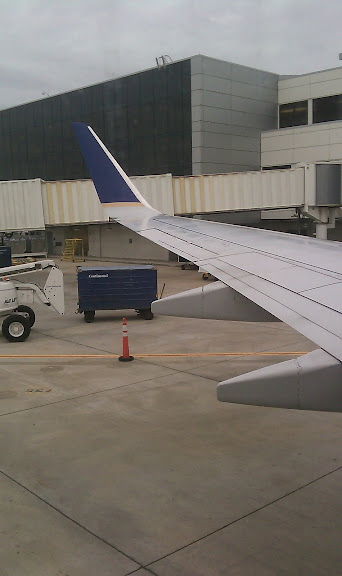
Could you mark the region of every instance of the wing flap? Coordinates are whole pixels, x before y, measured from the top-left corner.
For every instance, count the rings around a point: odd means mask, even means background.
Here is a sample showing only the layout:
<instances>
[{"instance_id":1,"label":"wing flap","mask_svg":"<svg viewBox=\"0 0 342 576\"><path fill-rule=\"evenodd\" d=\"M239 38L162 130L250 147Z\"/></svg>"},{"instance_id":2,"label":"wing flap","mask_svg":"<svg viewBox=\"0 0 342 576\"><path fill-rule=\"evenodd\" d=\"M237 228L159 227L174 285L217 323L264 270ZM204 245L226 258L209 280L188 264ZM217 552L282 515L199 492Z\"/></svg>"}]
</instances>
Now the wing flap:
<instances>
[{"instance_id":1,"label":"wing flap","mask_svg":"<svg viewBox=\"0 0 342 576\"><path fill-rule=\"evenodd\" d=\"M320 311L315 308L319 305L312 303L310 318L305 317L301 309L301 301L297 300L297 304L293 309L290 306L287 299L289 291L278 287L277 295L265 292L269 287L264 280L263 291L247 284L245 276L243 281L232 276L216 267L214 263L207 265L207 271L219 278L225 283L232 288L269 312L317 344L342 362L342 339L337 335L332 333L329 326L321 327L322 319L320 315L323 308L323 317L326 308L320 306ZM340 322L340 316L337 312L333 322Z\"/></svg>"},{"instance_id":2,"label":"wing flap","mask_svg":"<svg viewBox=\"0 0 342 576\"><path fill-rule=\"evenodd\" d=\"M232 243L243 251L247 249L285 260L299 266L303 266L341 279L342 275L342 242L323 241L303 236L247 227L193 219L160 215L157 219L156 228L160 224L163 230L167 226L172 226L174 235L178 235L176 228L181 229L184 234L196 233L200 246L203 242L207 247L213 240L216 246L220 246L219 241L223 241L223 246L228 242ZM221 256L225 254L220 249Z\"/></svg>"},{"instance_id":3,"label":"wing flap","mask_svg":"<svg viewBox=\"0 0 342 576\"><path fill-rule=\"evenodd\" d=\"M143 231L139 234L156 243L162 242L164 247L166 247L170 250L181 255L183 254L192 261L206 259L211 259L217 256L217 254L203 247L197 245L189 240L177 238L161 230L150 229L152 230Z\"/></svg>"},{"instance_id":4,"label":"wing flap","mask_svg":"<svg viewBox=\"0 0 342 576\"><path fill-rule=\"evenodd\" d=\"M333 302L334 309L342 315L342 301L341 297L342 291L342 282L336 282L335 283L315 288L315 289L304 290L299 292L308 299L323 305L330 308Z\"/></svg>"}]
</instances>

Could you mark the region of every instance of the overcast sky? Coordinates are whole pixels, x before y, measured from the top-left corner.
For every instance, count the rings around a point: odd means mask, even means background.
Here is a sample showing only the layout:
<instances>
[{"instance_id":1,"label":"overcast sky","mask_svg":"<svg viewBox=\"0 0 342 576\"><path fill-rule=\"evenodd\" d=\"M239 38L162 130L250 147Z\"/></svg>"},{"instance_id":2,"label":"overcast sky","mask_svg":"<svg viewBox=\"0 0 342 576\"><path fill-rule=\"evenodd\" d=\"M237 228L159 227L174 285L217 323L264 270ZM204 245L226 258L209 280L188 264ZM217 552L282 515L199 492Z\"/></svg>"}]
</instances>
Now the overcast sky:
<instances>
[{"instance_id":1,"label":"overcast sky","mask_svg":"<svg viewBox=\"0 0 342 576\"><path fill-rule=\"evenodd\" d=\"M43 98L42 92L52 95L155 66L155 57L166 53L175 61L198 53L282 74L298 74L339 66L338 54L342 51L341 23L342 19L342 0L220 0L0 0L0 109Z\"/></svg>"}]
</instances>

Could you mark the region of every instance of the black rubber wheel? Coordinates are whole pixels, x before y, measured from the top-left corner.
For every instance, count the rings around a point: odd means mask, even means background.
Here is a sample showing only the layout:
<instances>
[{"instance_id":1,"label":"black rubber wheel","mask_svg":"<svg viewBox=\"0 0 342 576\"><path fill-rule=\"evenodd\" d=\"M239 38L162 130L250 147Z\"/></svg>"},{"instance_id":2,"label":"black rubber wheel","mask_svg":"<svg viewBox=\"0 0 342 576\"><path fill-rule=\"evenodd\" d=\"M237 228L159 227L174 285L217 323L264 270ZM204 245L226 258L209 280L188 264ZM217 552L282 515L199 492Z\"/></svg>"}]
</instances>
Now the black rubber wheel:
<instances>
[{"instance_id":1,"label":"black rubber wheel","mask_svg":"<svg viewBox=\"0 0 342 576\"><path fill-rule=\"evenodd\" d=\"M146 320L152 320L154 317L154 315L151 310L141 310L140 313L141 317Z\"/></svg>"},{"instance_id":2,"label":"black rubber wheel","mask_svg":"<svg viewBox=\"0 0 342 576\"><path fill-rule=\"evenodd\" d=\"M13 342L22 342L26 340L30 334L31 328L29 319L23 315L14 313L10 315L5 318L2 324L2 332L4 336L8 341Z\"/></svg>"},{"instance_id":3,"label":"black rubber wheel","mask_svg":"<svg viewBox=\"0 0 342 576\"><path fill-rule=\"evenodd\" d=\"M17 309L18 312L28 314L29 318L30 325L31 329L32 327L35 323L35 313L32 308L29 307L25 305L19 305Z\"/></svg>"},{"instance_id":4,"label":"black rubber wheel","mask_svg":"<svg viewBox=\"0 0 342 576\"><path fill-rule=\"evenodd\" d=\"M85 322L90 323L92 323L94 320L95 315L95 311L85 311L84 314L84 318Z\"/></svg>"}]
</instances>

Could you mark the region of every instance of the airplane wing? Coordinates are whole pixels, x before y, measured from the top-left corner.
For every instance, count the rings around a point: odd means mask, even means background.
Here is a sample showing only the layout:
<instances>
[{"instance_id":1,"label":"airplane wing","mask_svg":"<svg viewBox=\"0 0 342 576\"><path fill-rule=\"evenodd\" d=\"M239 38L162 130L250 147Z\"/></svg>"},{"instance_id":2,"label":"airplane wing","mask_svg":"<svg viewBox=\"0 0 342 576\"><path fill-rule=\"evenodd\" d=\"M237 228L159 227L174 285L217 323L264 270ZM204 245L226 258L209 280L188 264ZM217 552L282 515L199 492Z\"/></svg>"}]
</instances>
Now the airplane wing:
<instances>
[{"instance_id":1,"label":"airplane wing","mask_svg":"<svg viewBox=\"0 0 342 576\"><path fill-rule=\"evenodd\" d=\"M109 217L141 235L196 264L220 280L212 285L189 291L153 303L153 311L158 314L219 319L258 321L281 320L317 344L321 348L302 357L265 368L219 383L217 390L218 400L236 403L315 410L342 411L342 244L258 229L165 215L153 209L144 199L101 141L90 127L81 123L74 123L73 127L85 160L99 197Z\"/></svg>"}]
</instances>

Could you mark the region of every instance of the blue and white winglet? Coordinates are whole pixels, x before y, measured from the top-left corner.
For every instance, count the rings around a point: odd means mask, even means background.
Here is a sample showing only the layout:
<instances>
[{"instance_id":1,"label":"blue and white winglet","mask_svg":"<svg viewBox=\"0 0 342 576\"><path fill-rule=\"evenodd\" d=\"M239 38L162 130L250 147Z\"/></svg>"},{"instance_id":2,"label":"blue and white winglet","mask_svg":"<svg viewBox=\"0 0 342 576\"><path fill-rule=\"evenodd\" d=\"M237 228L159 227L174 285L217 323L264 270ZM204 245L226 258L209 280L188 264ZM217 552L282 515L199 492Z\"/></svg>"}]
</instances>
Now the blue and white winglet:
<instances>
[{"instance_id":1,"label":"blue and white winglet","mask_svg":"<svg viewBox=\"0 0 342 576\"><path fill-rule=\"evenodd\" d=\"M218 400L227 402L309 410L342 411L342 249L341 243L225 224L164 215L154 209L148 204L92 129L85 124L75 123L74 130L100 200L109 215L123 225L169 250L195 263L220 280L212 285L188 291L153 303L152 308L156 314L241 321L283 321L318 345L318 349L305 356L255 371L220 383L217 389Z\"/></svg>"},{"instance_id":2,"label":"blue and white winglet","mask_svg":"<svg viewBox=\"0 0 342 576\"><path fill-rule=\"evenodd\" d=\"M142 215L156 215L160 213L153 209L141 195L137 189L114 158L95 133L92 128L82 123L73 123L73 128L81 149L84 159L89 171L98 195L100 201L106 212L107 216L117 219L121 214L125 214L131 218L136 214L140 219Z\"/></svg>"}]
</instances>

